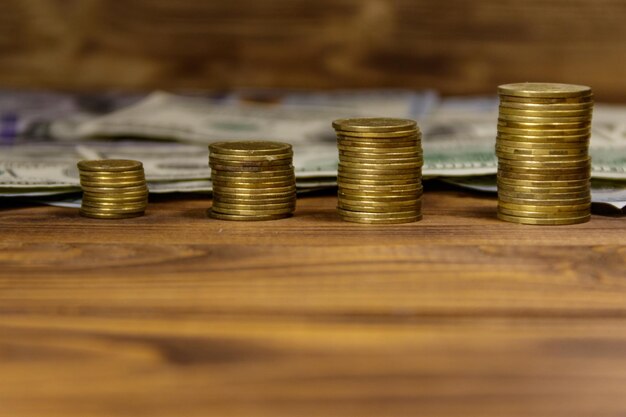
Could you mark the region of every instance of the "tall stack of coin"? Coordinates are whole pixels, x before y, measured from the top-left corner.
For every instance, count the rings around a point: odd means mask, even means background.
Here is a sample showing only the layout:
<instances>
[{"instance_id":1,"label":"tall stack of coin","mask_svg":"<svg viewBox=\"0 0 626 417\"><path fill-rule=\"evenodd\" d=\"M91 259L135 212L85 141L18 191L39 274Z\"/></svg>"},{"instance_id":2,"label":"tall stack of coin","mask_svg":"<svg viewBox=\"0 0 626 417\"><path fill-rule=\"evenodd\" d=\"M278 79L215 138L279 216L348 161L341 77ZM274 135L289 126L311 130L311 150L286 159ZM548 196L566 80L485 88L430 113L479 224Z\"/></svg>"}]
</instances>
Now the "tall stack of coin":
<instances>
[{"instance_id":1,"label":"tall stack of coin","mask_svg":"<svg viewBox=\"0 0 626 417\"><path fill-rule=\"evenodd\" d=\"M518 223L540 225L561 225L582 223L590 220L590 183L591 161L588 153L593 105L593 95L590 87L577 85L546 83L518 83L498 86L500 101L496 152L498 159L498 217L503 220Z\"/></svg>"},{"instance_id":2,"label":"tall stack of coin","mask_svg":"<svg viewBox=\"0 0 626 417\"><path fill-rule=\"evenodd\" d=\"M220 142L209 145L209 164L212 169L213 197L213 204L208 213L215 219L253 221L281 219L292 215L296 205L296 188L294 168L292 164L293 154L291 145L284 143L268 141L237 141L235 142Z\"/></svg>"},{"instance_id":3,"label":"tall stack of coin","mask_svg":"<svg viewBox=\"0 0 626 417\"><path fill-rule=\"evenodd\" d=\"M421 144L421 133L415 121L406 119L386 118L355 118L335 120L333 126L336 132L339 152L338 185L338 213L344 221L373 224L385 224L413 222L422 219L421 206L423 190L421 183L423 159Z\"/></svg>"},{"instance_id":4,"label":"tall stack of coin","mask_svg":"<svg viewBox=\"0 0 626 417\"><path fill-rule=\"evenodd\" d=\"M112 160L89 160L81 161L77 164L80 174L80 179L83 195L80 214L87 217L109 219L119 219L139 216L143 214L147 206L148 192L142 162L130 160Z\"/></svg>"}]
</instances>

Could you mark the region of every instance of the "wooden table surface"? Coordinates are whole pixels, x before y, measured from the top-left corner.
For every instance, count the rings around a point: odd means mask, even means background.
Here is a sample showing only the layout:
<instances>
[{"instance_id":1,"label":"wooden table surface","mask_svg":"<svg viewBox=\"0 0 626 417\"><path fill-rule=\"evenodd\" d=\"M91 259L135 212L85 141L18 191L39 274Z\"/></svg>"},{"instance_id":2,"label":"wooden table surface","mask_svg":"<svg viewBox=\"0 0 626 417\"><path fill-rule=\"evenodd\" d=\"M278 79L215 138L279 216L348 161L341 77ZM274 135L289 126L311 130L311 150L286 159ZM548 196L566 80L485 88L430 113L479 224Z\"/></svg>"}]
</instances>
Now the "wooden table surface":
<instances>
[{"instance_id":1,"label":"wooden table surface","mask_svg":"<svg viewBox=\"0 0 626 417\"><path fill-rule=\"evenodd\" d=\"M426 192L423 222L393 226L366 226L341 222L335 213L333 196L302 197L295 217L273 222L243 223L208 220L204 212L211 202L202 198L159 199L141 218L105 222L79 217L77 210L51 207L5 207L0 210L0 416L38 416L150 416L290 416L483 416L626 416L626 219L594 216L589 224L551 227L520 226L495 219L496 198L470 195L447 189Z\"/></svg>"}]
</instances>

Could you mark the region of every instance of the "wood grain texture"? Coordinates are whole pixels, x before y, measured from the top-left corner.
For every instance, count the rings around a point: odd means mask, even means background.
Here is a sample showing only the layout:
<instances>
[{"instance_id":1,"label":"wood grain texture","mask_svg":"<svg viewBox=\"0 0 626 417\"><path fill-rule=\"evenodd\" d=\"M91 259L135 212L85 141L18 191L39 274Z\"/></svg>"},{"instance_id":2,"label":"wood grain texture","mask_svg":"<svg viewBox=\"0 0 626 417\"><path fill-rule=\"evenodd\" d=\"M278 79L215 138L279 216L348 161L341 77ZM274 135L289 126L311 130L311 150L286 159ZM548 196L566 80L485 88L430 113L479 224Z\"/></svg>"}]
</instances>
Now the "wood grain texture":
<instances>
[{"instance_id":1,"label":"wood grain texture","mask_svg":"<svg viewBox=\"0 0 626 417\"><path fill-rule=\"evenodd\" d=\"M140 89L228 89L244 87L321 88L377 87L434 88L448 94L494 94L499 83L523 81L558 81L593 85L598 101L626 100L626 79L623 74L626 51L626 3L616 0L448 0L435 2L426 0L331 0L311 2L304 0L201 2L190 0L128 0L123 2L103 0L5 0L0 15L0 86L84 90L111 88Z\"/></svg>"},{"instance_id":2,"label":"wood grain texture","mask_svg":"<svg viewBox=\"0 0 626 417\"><path fill-rule=\"evenodd\" d=\"M145 217L114 222L79 218L77 210L47 207L5 207L0 213L0 415L13 417L40 416L412 416L620 416L626 413L626 229L625 219L595 216L589 224L563 227L533 227L504 223L495 218L496 199L464 195L449 189L426 192L423 222L385 227L343 223L334 212L335 197L301 198L294 218L271 222L245 223L219 221L206 218L207 199L160 199L151 203Z\"/></svg>"}]
</instances>

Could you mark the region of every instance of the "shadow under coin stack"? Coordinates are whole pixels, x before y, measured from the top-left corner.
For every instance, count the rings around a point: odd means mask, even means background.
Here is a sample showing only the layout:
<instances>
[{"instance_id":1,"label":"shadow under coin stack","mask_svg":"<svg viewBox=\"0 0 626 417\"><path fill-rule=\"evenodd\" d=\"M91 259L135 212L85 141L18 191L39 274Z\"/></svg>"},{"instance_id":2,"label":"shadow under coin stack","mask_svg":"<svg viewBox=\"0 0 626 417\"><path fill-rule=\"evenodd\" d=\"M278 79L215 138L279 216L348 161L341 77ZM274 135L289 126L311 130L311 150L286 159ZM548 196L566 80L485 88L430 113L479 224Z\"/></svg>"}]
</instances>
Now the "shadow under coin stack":
<instances>
[{"instance_id":1,"label":"shadow under coin stack","mask_svg":"<svg viewBox=\"0 0 626 417\"><path fill-rule=\"evenodd\" d=\"M211 178L213 185L213 204L209 212L209 217L225 220L256 221L281 219L292 215L296 205L296 188L294 168L292 164L293 154L291 145L285 143L266 141L239 141L235 142L220 142L209 145L209 164L212 170Z\"/></svg>"},{"instance_id":2,"label":"shadow under coin stack","mask_svg":"<svg viewBox=\"0 0 626 417\"><path fill-rule=\"evenodd\" d=\"M520 83L499 86L500 101L496 152L498 159L498 217L503 220L518 223L540 225L563 225L587 222L590 218L590 185L591 160L588 153L593 105L592 88L576 85L544 83Z\"/></svg>"},{"instance_id":3,"label":"shadow under coin stack","mask_svg":"<svg viewBox=\"0 0 626 417\"><path fill-rule=\"evenodd\" d=\"M338 185L338 212L342 220L356 223L383 224L405 223L417 221L422 218L421 207L423 190L422 185L422 172L423 158L421 144L421 134L415 121L406 119L384 118L356 118L335 120L332 124L336 132L339 152Z\"/></svg>"},{"instance_id":4,"label":"shadow under coin stack","mask_svg":"<svg viewBox=\"0 0 626 417\"><path fill-rule=\"evenodd\" d=\"M130 160L85 160L78 163L81 185L83 192L80 214L86 217L109 219L117 219L135 217L143 215L148 203L148 192L142 162Z\"/></svg>"}]
</instances>

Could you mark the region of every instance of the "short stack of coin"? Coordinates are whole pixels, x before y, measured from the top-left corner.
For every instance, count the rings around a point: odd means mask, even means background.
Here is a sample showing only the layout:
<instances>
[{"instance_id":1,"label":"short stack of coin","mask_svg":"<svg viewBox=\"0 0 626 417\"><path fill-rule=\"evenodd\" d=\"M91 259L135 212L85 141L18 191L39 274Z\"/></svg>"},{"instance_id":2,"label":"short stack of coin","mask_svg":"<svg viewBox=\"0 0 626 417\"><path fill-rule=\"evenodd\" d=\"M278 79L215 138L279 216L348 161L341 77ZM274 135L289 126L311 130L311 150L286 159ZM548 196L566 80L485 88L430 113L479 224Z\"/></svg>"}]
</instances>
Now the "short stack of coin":
<instances>
[{"instance_id":1,"label":"short stack of coin","mask_svg":"<svg viewBox=\"0 0 626 417\"><path fill-rule=\"evenodd\" d=\"M421 207L423 190L421 181L422 177L423 156L421 145L421 133L415 121L406 119L386 118L354 118L335 120L333 126L336 132L339 152L338 185L338 213L344 221L373 224L388 224L413 222L422 219Z\"/></svg>"},{"instance_id":2,"label":"short stack of coin","mask_svg":"<svg viewBox=\"0 0 626 417\"><path fill-rule=\"evenodd\" d=\"M590 87L577 85L545 83L518 83L502 85L498 89L500 100L496 152L498 159L498 217L503 220L517 223L540 225L563 225L587 222L590 218L590 184L591 162L589 155L589 144L593 104L593 95Z\"/></svg>"},{"instance_id":3,"label":"short stack of coin","mask_svg":"<svg viewBox=\"0 0 626 417\"><path fill-rule=\"evenodd\" d=\"M81 161L77 164L80 175L80 180L83 193L80 214L86 217L108 219L118 219L142 216L147 206L148 192L142 162L130 160L115 160L89 160Z\"/></svg>"},{"instance_id":4,"label":"short stack of coin","mask_svg":"<svg viewBox=\"0 0 626 417\"><path fill-rule=\"evenodd\" d=\"M220 142L209 145L209 164L212 170L213 196L213 204L209 212L209 216L216 219L249 221L274 220L292 216L296 205L296 187L293 163L293 153L291 145L285 143L268 141L237 141L235 142Z\"/></svg>"}]
</instances>

